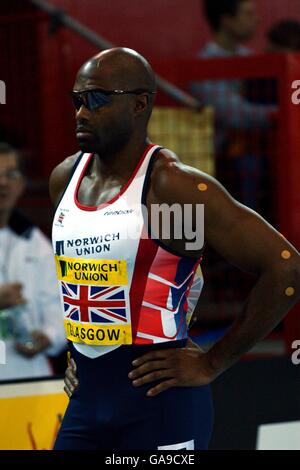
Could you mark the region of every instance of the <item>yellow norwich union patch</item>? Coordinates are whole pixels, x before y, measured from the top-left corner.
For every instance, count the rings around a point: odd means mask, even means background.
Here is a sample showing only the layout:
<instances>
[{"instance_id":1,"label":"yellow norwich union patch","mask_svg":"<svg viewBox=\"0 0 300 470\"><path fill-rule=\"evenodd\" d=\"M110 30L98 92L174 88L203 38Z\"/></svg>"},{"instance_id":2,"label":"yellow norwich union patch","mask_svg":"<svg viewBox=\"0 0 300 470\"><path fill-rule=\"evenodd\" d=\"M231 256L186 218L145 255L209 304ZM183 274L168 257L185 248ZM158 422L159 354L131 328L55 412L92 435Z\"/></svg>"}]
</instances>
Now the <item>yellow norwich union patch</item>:
<instances>
[{"instance_id":1,"label":"yellow norwich union patch","mask_svg":"<svg viewBox=\"0 0 300 470\"><path fill-rule=\"evenodd\" d=\"M55 258L57 272L59 280L75 284L88 285L92 284L95 285L128 285L126 260L104 260L86 259L70 258L56 255Z\"/></svg>"}]
</instances>

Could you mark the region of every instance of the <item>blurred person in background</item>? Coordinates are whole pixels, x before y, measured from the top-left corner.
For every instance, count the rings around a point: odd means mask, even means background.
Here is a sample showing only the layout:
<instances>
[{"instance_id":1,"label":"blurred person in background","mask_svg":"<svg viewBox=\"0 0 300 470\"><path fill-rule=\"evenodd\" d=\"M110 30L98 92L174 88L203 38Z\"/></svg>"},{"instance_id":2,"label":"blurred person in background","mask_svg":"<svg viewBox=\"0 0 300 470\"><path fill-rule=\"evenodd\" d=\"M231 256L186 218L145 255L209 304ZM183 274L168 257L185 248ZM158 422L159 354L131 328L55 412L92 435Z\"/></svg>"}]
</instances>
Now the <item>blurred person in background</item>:
<instances>
[{"instance_id":1,"label":"blurred person in background","mask_svg":"<svg viewBox=\"0 0 300 470\"><path fill-rule=\"evenodd\" d=\"M252 39L255 34L257 27L257 15L255 2L251 0L203 0L203 11L206 19L212 31L213 40L206 45L200 54L203 57L227 57L233 55L249 55L252 51L241 44Z\"/></svg>"},{"instance_id":2,"label":"blurred person in background","mask_svg":"<svg viewBox=\"0 0 300 470\"><path fill-rule=\"evenodd\" d=\"M284 19L274 24L270 29L267 34L267 52L295 52L300 51L300 24L298 21L291 19Z\"/></svg>"},{"instance_id":3,"label":"blurred person in background","mask_svg":"<svg viewBox=\"0 0 300 470\"><path fill-rule=\"evenodd\" d=\"M233 69L233 79L213 80L210 76L208 80L191 82L191 91L204 105L213 107L215 114L215 176L237 200L261 214L269 221L273 222L272 185L272 175L270 162L273 153L269 151L274 128L274 115L278 107L272 102L266 103L257 99L257 81L252 80L250 67L249 70L250 80L235 79ZM203 14L212 32L212 38L199 53L200 59L223 59L222 66L225 70L225 63L228 58L241 57L248 58L253 52L243 44L255 37L258 21L255 0L201 0ZM224 302L241 301L251 286L250 281L231 266L224 262L220 262L213 252L208 251L208 277L212 276L208 285L215 287L211 292L206 289L206 295L214 303L216 299L216 292L222 292ZM227 274L221 278L219 274L221 268ZM262 90L259 94L264 96L266 90ZM232 314L228 313L229 319Z\"/></svg>"},{"instance_id":4,"label":"blurred person in background","mask_svg":"<svg viewBox=\"0 0 300 470\"><path fill-rule=\"evenodd\" d=\"M285 19L277 22L267 31L266 40L267 38L266 53L281 53L300 52L300 24L298 21L291 19ZM251 103L270 105L268 104L278 105L277 80L272 78L261 78L257 79L248 80L246 84L246 93L247 99L251 101Z\"/></svg>"},{"instance_id":5,"label":"blurred person in background","mask_svg":"<svg viewBox=\"0 0 300 470\"><path fill-rule=\"evenodd\" d=\"M55 355L61 352L66 345L61 316L61 310L54 263L52 257L51 244L41 231L28 220L16 207L17 202L25 190L24 161L22 154L11 146L5 143L0 143L0 340L5 342L6 358L1 358L0 365L0 381L52 375L52 369L46 355Z\"/></svg>"},{"instance_id":6,"label":"blurred person in background","mask_svg":"<svg viewBox=\"0 0 300 470\"><path fill-rule=\"evenodd\" d=\"M268 183L265 179L267 172L267 157L261 154L260 135L256 134L271 127L277 106L254 103L247 99L247 93L244 81L234 80L212 80L192 83L191 90L205 105L213 106L216 114L216 137L215 141L216 159L216 176L236 198L249 207L263 213L266 217L270 216L264 200ZM237 56L245 57L251 55L251 50L245 47L243 43L253 38L257 28L257 17L255 1L250 0L202 0L204 15L212 31L213 40L207 44L199 54L202 59L219 58L227 58ZM253 149L253 142L259 141L257 147Z\"/></svg>"}]
</instances>

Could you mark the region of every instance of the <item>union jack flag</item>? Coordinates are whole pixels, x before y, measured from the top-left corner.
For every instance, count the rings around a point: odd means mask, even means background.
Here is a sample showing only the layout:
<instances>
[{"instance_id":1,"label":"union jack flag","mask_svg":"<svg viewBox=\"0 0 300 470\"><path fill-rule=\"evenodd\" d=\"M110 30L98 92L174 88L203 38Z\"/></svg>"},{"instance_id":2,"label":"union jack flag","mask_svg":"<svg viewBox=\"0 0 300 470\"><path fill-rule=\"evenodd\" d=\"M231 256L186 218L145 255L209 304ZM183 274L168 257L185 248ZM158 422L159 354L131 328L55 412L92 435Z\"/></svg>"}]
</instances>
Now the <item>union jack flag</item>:
<instances>
[{"instance_id":1,"label":"union jack flag","mask_svg":"<svg viewBox=\"0 0 300 470\"><path fill-rule=\"evenodd\" d=\"M60 212L60 214L58 218L58 222L61 223L62 223L65 216L66 215L62 212Z\"/></svg>"},{"instance_id":2,"label":"union jack flag","mask_svg":"<svg viewBox=\"0 0 300 470\"><path fill-rule=\"evenodd\" d=\"M95 323L127 323L126 312L125 294L124 287L120 286L102 286L78 285L67 283L63 281L61 283L65 317L77 321Z\"/></svg>"}]
</instances>

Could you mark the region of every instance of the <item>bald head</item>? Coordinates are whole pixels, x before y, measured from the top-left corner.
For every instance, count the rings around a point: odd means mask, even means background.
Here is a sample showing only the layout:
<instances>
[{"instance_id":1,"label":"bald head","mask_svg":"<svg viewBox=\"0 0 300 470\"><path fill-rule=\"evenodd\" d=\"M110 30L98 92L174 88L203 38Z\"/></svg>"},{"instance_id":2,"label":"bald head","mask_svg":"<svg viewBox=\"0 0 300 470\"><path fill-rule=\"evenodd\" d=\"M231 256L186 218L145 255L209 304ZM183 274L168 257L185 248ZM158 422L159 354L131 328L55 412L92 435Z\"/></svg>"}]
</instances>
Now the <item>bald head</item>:
<instances>
[{"instance_id":1,"label":"bald head","mask_svg":"<svg viewBox=\"0 0 300 470\"><path fill-rule=\"evenodd\" d=\"M144 57L132 49L118 47L105 50L88 60L80 69L77 76L77 80L89 78L103 83L103 87L110 89L119 89L128 90L141 89L149 91L156 91L156 83L154 73L150 65Z\"/></svg>"},{"instance_id":2,"label":"bald head","mask_svg":"<svg viewBox=\"0 0 300 470\"><path fill-rule=\"evenodd\" d=\"M83 129L84 132L78 131L80 146L84 151L95 152L102 154L111 154L125 147L130 142L144 142L147 137L147 126L152 112L156 87L155 76L150 65L145 58L133 50L126 48L113 48L101 52L87 61L80 69L77 75L75 83L73 97L76 110L76 118L78 127Z\"/></svg>"}]
</instances>

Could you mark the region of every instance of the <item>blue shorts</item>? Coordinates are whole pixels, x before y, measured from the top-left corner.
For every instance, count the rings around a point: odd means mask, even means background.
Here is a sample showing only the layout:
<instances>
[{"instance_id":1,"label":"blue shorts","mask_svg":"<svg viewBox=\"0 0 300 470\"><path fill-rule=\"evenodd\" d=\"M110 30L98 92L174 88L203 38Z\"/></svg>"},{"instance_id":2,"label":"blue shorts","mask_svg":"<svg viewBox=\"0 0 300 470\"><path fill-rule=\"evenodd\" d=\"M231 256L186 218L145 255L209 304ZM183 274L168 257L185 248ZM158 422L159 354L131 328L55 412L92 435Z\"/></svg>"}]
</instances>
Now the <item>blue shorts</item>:
<instances>
[{"instance_id":1,"label":"blue shorts","mask_svg":"<svg viewBox=\"0 0 300 470\"><path fill-rule=\"evenodd\" d=\"M185 346L185 340L149 345L122 346L111 352L95 359L90 359L76 351L71 344L71 353L77 365L79 385L69 402L54 448L56 450L153 450L161 448L170 449L207 449L212 430L213 414L210 386L171 388L153 397L147 397L146 392L153 387L153 383L135 388L127 374L134 368L131 364L133 360L151 350L156 349Z\"/></svg>"}]
</instances>

